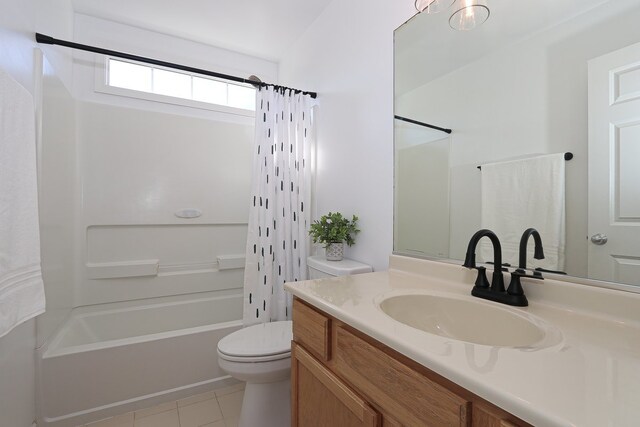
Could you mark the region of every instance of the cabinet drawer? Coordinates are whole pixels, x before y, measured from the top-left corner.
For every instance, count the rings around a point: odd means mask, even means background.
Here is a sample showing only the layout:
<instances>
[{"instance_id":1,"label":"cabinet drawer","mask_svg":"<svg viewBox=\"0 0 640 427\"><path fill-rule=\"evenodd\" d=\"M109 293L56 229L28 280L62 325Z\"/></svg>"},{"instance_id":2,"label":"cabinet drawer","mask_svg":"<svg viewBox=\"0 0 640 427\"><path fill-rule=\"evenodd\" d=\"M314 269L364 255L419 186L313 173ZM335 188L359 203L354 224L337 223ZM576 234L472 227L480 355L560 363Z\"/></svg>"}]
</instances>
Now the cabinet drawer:
<instances>
[{"instance_id":1,"label":"cabinet drawer","mask_svg":"<svg viewBox=\"0 0 640 427\"><path fill-rule=\"evenodd\" d=\"M333 365L337 374L349 382L367 398L387 413L393 414L399 423L405 426L468 426L471 419L471 406L470 402L408 367L376 347L361 339L339 325L336 329L336 344L333 350Z\"/></svg>"},{"instance_id":2,"label":"cabinet drawer","mask_svg":"<svg viewBox=\"0 0 640 427\"><path fill-rule=\"evenodd\" d=\"M483 405L474 404L473 411L473 418L472 427L515 427L519 426L515 422L511 422L508 418L514 418L501 411L496 411Z\"/></svg>"},{"instance_id":3,"label":"cabinet drawer","mask_svg":"<svg viewBox=\"0 0 640 427\"><path fill-rule=\"evenodd\" d=\"M300 346L294 343L292 347L292 427L323 427L327 426L354 427L378 427L380 423L380 416L377 412L330 371L314 358Z\"/></svg>"},{"instance_id":4,"label":"cabinet drawer","mask_svg":"<svg viewBox=\"0 0 640 427\"><path fill-rule=\"evenodd\" d=\"M328 361L331 355L330 349L331 319L306 305L297 299L293 300L293 339L302 345L315 356L321 360Z\"/></svg>"}]
</instances>

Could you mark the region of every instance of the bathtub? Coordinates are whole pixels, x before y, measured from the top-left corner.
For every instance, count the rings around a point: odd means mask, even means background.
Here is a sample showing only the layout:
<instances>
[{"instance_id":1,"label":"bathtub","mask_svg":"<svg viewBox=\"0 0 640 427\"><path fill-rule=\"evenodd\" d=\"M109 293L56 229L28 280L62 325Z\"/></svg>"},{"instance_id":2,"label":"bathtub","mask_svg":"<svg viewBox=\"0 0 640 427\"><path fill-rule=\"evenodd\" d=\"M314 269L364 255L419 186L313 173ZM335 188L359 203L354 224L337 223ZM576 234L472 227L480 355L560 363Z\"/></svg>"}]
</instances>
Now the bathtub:
<instances>
[{"instance_id":1,"label":"bathtub","mask_svg":"<svg viewBox=\"0 0 640 427\"><path fill-rule=\"evenodd\" d=\"M37 368L39 425L61 427L74 426L148 406L229 385L236 382L219 369L217 361L217 342L223 337L241 327L242 307L242 290L235 290L156 299L139 302L134 301L77 308L46 346L38 350Z\"/></svg>"}]
</instances>

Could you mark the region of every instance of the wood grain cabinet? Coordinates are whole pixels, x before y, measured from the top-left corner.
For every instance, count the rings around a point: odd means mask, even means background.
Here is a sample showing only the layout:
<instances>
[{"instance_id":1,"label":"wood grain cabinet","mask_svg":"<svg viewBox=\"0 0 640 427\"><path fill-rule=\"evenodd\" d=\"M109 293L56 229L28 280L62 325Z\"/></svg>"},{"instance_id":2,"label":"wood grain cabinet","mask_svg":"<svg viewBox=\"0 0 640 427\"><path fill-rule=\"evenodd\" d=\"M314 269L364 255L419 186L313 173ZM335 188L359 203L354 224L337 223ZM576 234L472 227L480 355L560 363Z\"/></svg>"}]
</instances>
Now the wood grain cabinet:
<instances>
[{"instance_id":1,"label":"wood grain cabinet","mask_svg":"<svg viewBox=\"0 0 640 427\"><path fill-rule=\"evenodd\" d=\"M412 427L417 426L514 427L524 427L528 424L410 359L296 298L293 309L292 376L292 425L301 427L352 426Z\"/></svg>"},{"instance_id":2,"label":"wood grain cabinet","mask_svg":"<svg viewBox=\"0 0 640 427\"><path fill-rule=\"evenodd\" d=\"M293 425L314 427L335 426L355 427L357 426L376 427L380 425L381 417L379 413L304 349L294 343L292 350L292 375L294 387L292 406L293 410Z\"/></svg>"}]
</instances>

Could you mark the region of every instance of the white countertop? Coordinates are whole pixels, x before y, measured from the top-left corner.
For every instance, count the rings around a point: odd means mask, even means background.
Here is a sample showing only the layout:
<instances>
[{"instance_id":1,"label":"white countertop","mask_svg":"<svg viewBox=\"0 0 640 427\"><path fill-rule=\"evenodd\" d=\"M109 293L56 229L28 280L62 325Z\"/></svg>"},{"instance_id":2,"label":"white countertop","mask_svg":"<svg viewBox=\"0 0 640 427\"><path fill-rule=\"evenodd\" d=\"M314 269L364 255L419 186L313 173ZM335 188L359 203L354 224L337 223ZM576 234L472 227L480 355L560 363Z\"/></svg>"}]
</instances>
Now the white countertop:
<instances>
[{"instance_id":1,"label":"white countertop","mask_svg":"<svg viewBox=\"0 0 640 427\"><path fill-rule=\"evenodd\" d=\"M419 293L436 293L456 296L469 295L477 273L455 265L397 256L392 256L389 271L291 283L284 287L294 295L370 336L520 418L536 426L640 426L640 294L551 280L522 280L530 306L524 308L508 307L509 310L523 311L541 319L562 335L560 340L545 348L522 348L494 347L469 343L424 332L397 322L381 311L376 302L385 296ZM482 321L482 319L460 319L464 321Z\"/></svg>"}]
</instances>

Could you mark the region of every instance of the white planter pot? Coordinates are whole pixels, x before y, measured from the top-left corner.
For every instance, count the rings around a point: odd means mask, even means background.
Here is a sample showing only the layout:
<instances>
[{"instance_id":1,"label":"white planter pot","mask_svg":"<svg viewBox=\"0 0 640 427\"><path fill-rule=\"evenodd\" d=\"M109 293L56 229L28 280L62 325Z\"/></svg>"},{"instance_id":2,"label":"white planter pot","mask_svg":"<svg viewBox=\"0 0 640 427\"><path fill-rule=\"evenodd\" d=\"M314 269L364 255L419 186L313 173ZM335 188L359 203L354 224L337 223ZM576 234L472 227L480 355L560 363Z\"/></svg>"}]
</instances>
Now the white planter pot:
<instances>
[{"instance_id":1,"label":"white planter pot","mask_svg":"<svg viewBox=\"0 0 640 427\"><path fill-rule=\"evenodd\" d=\"M339 261L343 259L344 249L344 242L334 242L326 246L326 259L330 261Z\"/></svg>"}]
</instances>

